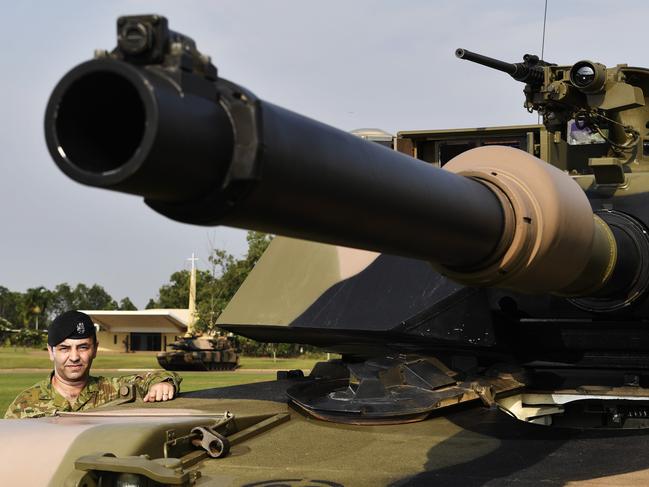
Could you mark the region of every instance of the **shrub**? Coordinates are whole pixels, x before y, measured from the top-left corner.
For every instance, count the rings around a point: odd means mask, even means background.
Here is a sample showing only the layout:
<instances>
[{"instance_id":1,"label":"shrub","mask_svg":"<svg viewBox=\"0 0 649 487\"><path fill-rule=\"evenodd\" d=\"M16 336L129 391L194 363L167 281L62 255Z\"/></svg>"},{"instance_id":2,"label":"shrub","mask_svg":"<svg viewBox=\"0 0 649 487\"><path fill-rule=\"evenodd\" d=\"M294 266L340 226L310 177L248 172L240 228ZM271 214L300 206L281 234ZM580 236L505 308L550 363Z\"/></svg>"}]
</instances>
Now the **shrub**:
<instances>
[{"instance_id":1,"label":"shrub","mask_svg":"<svg viewBox=\"0 0 649 487\"><path fill-rule=\"evenodd\" d=\"M46 336L44 332L30 329L22 329L17 332L13 333L9 336L9 341L11 345L16 347L37 348L44 348L46 341Z\"/></svg>"},{"instance_id":2,"label":"shrub","mask_svg":"<svg viewBox=\"0 0 649 487\"><path fill-rule=\"evenodd\" d=\"M9 338L12 332L13 325L9 321L5 319L0 317L0 346L5 344L5 343Z\"/></svg>"}]
</instances>

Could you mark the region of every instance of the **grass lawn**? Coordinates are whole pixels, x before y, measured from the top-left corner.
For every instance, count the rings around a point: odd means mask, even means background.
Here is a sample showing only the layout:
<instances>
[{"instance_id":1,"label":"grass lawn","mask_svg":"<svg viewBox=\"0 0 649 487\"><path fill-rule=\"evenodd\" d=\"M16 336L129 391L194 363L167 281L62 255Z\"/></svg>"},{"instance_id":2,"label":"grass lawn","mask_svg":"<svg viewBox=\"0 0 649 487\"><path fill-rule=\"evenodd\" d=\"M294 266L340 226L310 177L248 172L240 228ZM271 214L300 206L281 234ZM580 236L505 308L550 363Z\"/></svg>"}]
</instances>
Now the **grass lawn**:
<instances>
[{"instance_id":1,"label":"grass lawn","mask_svg":"<svg viewBox=\"0 0 649 487\"><path fill-rule=\"evenodd\" d=\"M154 352L120 353L100 352L92 365L94 369L150 369L159 368ZM40 350L4 347L0 349L0 369L15 369L28 368L49 369L51 365L47 352ZM292 358L288 359L278 358L274 362L272 358L264 357L241 357L241 368L246 369L311 369L315 363L325 358L314 359Z\"/></svg>"},{"instance_id":2,"label":"grass lawn","mask_svg":"<svg viewBox=\"0 0 649 487\"><path fill-rule=\"evenodd\" d=\"M277 374L273 371L253 373L221 372L180 372L183 379L181 390L185 392L202 389L273 380ZM27 372L13 371L9 373L0 373L0 419L4 414L7 407L20 392L43 379L49 373L48 369L41 372ZM126 375L114 372L100 374L107 376Z\"/></svg>"},{"instance_id":3,"label":"grass lawn","mask_svg":"<svg viewBox=\"0 0 649 487\"><path fill-rule=\"evenodd\" d=\"M240 370L233 372L180 372L183 378L182 391L188 391L271 380L276 376L274 369L311 369L315 363L326 359L318 358L275 359L263 357L242 357ZM0 348L0 419L6 409L17 394L46 377L51 369L51 364L47 352L42 350L7 348ZM106 376L126 375L130 372L120 372L115 369L159 369L154 352L120 353L100 352L93 364L93 370L104 369L114 369L108 372L95 372ZM19 369L43 369L37 371Z\"/></svg>"}]
</instances>

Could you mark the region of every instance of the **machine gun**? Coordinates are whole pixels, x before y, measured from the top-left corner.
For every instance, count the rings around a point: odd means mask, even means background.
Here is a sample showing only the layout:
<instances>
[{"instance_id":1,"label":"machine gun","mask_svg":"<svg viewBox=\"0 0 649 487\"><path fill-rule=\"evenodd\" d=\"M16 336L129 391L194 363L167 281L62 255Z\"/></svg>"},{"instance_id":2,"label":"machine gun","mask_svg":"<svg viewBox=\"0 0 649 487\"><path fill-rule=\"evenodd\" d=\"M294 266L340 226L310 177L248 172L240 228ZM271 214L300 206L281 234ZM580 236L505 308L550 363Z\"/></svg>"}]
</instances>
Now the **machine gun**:
<instances>
[{"instance_id":1,"label":"machine gun","mask_svg":"<svg viewBox=\"0 0 649 487\"><path fill-rule=\"evenodd\" d=\"M635 68L622 64L610 69L600 63L583 60L568 66L560 66L540 60L538 56L525 54L523 63L508 63L459 48L455 52L457 57L508 73L515 79L525 83L525 106L530 112L537 111L542 115L544 125L563 146L557 147L557 152L566 151L566 145L588 145L590 150L581 150L582 154L573 154L570 169L594 173L599 184L624 184L624 172L629 172L633 164L643 171L648 171L649 144L642 137L645 133L648 114L643 87L649 73L646 68ZM555 156L551 162L558 163L560 158ZM600 150L592 150L594 144Z\"/></svg>"},{"instance_id":2,"label":"machine gun","mask_svg":"<svg viewBox=\"0 0 649 487\"><path fill-rule=\"evenodd\" d=\"M509 63L492 58L460 48L455 51L456 57L477 63L510 74L516 80L535 86L539 86L543 84L544 76L543 66L552 66L534 55L528 54L524 55L523 59L523 63Z\"/></svg>"},{"instance_id":3,"label":"machine gun","mask_svg":"<svg viewBox=\"0 0 649 487\"><path fill-rule=\"evenodd\" d=\"M150 208L177 221L202 225L227 225L388 254L367 265L357 276L346 305L340 302L340 293L326 291L289 320L269 312L246 318L223 314L222 327L256 339L310 343L343 353L343 362L318 367L313 376L336 390L325 394L322 382L291 391L293 401L317 416L338 419L352 415L354 422L420 418L439 406L479 397L492 404L496 395L525 387L553 391L557 383L569 389L589 384L607 385L610 396L621 397L616 387L649 379L649 334L644 324L649 316L649 251L646 166L641 144L623 134L645 132L646 115L643 83L649 79L649 71L622 65L611 70L584 60L570 67L551 65L529 55L523 64L510 65L462 50L457 55L507 72L526 84L526 107L542 112L547 132L558 147L573 135L567 123L602 134L605 143L583 168L557 167L518 149L489 146L464 152L440 168L265 102L243 87L218 77L216 69L190 38L170 31L163 16L137 16L118 19L118 47L70 70L55 88L46 109L45 130L48 149L61 170L79 183L143 196ZM388 267L397 284L420 275L420 289L367 299L372 305L359 312L351 296ZM523 373L487 379L484 371L505 360ZM381 315L373 314L384 301L395 304ZM596 372L616 368L615 375Z\"/></svg>"}]
</instances>

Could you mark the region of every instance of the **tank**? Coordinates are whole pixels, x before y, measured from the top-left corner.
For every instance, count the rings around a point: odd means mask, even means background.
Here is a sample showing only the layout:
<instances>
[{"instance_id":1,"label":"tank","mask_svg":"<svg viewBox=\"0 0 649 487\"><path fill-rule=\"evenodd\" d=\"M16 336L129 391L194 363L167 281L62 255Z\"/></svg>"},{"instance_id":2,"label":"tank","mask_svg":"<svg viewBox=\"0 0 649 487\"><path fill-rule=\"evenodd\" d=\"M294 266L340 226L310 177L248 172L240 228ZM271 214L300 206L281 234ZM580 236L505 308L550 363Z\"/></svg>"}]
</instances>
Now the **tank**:
<instances>
[{"instance_id":1,"label":"tank","mask_svg":"<svg viewBox=\"0 0 649 487\"><path fill-rule=\"evenodd\" d=\"M524 83L525 108L543 115L543 125L397 133L393 149L314 121L257 98L251 91L224 79L191 39L170 30L163 16L137 16L118 19L118 47L72 69L55 88L46 109L45 130L49 151L62 172L83 184L142 196L150 209L182 223L249 228L278 234L219 319L218 325L228 331L264 341L308 343L339 354L341 358L317 364L307 378L287 371L271 382L185 393L174 401L145 408L136 401L89 413L24 422L2 421L0 431L11 439L11 451L0 452L24 483L27 470L33 485L76 485L389 486L528 484L632 484L647 483L646 432L638 431L649 426L649 238L649 189L648 110L649 70L621 64L611 68L588 60L560 66L527 54L521 63L507 63L459 49L457 56L504 71ZM42 459L38 469L21 468L21 451Z\"/></svg>"},{"instance_id":2,"label":"tank","mask_svg":"<svg viewBox=\"0 0 649 487\"><path fill-rule=\"evenodd\" d=\"M212 371L235 370L239 364L239 355L228 338L223 336L194 335L196 336L183 337L167 346L173 350L156 353L156 357L159 365L166 370L179 371Z\"/></svg>"}]
</instances>

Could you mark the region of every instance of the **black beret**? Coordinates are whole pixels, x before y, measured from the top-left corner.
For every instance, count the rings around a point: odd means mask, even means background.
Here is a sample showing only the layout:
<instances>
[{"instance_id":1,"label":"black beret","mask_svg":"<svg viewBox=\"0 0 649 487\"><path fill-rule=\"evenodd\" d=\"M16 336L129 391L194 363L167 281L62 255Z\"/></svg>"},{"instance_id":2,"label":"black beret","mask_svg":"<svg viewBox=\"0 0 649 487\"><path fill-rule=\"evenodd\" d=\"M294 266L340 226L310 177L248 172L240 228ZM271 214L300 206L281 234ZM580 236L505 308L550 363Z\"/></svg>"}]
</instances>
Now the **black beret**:
<instances>
[{"instance_id":1,"label":"black beret","mask_svg":"<svg viewBox=\"0 0 649 487\"><path fill-rule=\"evenodd\" d=\"M69 338L78 339L92 337L96 334L94 323L87 314L77 311L72 310L63 313L55 318L48 328L48 343L52 348Z\"/></svg>"}]
</instances>

